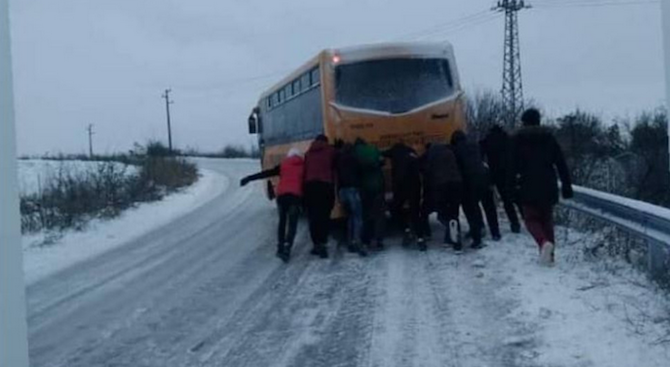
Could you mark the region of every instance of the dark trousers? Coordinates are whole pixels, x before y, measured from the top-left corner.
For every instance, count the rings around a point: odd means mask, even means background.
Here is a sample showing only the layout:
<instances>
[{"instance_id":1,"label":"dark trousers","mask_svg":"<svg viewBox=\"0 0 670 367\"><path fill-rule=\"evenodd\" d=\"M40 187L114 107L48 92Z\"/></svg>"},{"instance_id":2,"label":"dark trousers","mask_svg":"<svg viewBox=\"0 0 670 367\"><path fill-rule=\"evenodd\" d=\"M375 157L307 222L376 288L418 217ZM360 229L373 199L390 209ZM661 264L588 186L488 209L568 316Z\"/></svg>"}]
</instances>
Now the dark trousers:
<instances>
[{"instance_id":1,"label":"dark trousers","mask_svg":"<svg viewBox=\"0 0 670 367\"><path fill-rule=\"evenodd\" d=\"M286 244L290 247L293 245L296 234L301 202L301 198L291 194L287 194L277 197L277 202L279 213L278 236L278 245Z\"/></svg>"},{"instance_id":2,"label":"dark trousers","mask_svg":"<svg viewBox=\"0 0 670 367\"><path fill-rule=\"evenodd\" d=\"M518 227L520 225L519 218L517 214L517 210L518 208L519 214L523 215L522 213L521 204L515 203L509 191L506 187L505 176L501 177L494 177L494 184L497 189L504 207L504 209L512 227Z\"/></svg>"},{"instance_id":3,"label":"dark trousers","mask_svg":"<svg viewBox=\"0 0 670 367\"><path fill-rule=\"evenodd\" d=\"M541 206L524 205L523 210L526 227L535 240L539 247L543 246L547 242L555 242L553 214L553 206L549 205Z\"/></svg>"},{"instance_id":4,"label":"dark trousers","mask_svg":"<svg viewBox=\"0 0 670 367\"><path fill-rule=\"evenodd\" d=\"M379 244L383 239L383 235L385 223L385 200L383 191L375 191L361 190L361 199L363 210L363 227L362 240L364 244L369 245L374 238Z\"/></svg>"},{"instance_id":5,"label":"dark trousers","mask_svg":"<svg viewBox=\"0 0 670 367\"><path fill-rule=\"evenodd\" d=\"M462 207L469 225L472 238L475 243L481 242L483 222L482 214L479 205L482 198L482 188L465 184L464 189Z\"/></svg>"},{"instance_id":6,"label":"dark trousers","mask_svg":"<svg viewBox=\"0 0 670 367\"><path fill-rule=\"evenodd\" d=\"M416 234L419 230L421 218L421 190L420 185L398 185L394 186L393 199L391 206L391 213L395 221L400 227L402 229L410 229ZM404 209L408 206L409 210Z\"/></svg>"},{"instance_id":7,"label":"dark trousers","mask_svg":"<svg viewBox=\"0 0 670 367\"><path fill-rule=\"evenodd\" d=\"M484 192L482 198L481 203L485 213L488 227L491 235L495 237L500 236L500 232L498 218L497 209L494 197L494 193L492 188L487 188Z\"/></svg>"},{"instance_id":8,"label":"dark trousers","mask_svg":"<svg viewBox=\"0 0 670 367\"><path fill-rule=\"evenodd\" d=\"M314 181L305 183L304 192L304 196L308 217L310 233L312 241L315 246L321 246L327 244L330 227L330 217L334 204L334 188L332 184L322 182Z\"/></svg>"}]
</instances>

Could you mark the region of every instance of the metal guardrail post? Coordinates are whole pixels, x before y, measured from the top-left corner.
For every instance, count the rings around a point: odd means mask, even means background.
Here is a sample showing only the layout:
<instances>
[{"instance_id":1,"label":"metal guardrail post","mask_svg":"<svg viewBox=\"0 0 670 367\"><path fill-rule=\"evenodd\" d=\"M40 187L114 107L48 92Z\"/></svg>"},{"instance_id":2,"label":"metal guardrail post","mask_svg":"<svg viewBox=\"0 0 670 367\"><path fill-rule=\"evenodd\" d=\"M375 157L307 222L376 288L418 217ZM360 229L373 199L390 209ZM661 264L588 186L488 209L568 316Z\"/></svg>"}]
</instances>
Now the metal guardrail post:
<instances>
[{"instance_id":1,"label":"metal guardrail post","mask_svg":"<svg viewBox=\"0 0 670 367\"><path fill-rule=\"evenodd\" d=\"M23 276L22 247L21 248L19 205L17 183L13 93L8 0L0 0L0 367L28 367L27 325L26 316L25 290Z\"/></svg>"},{"instance_id":2,"label":"metal guardrail post","mask_svg":"<svg viewBox=\"0 0 670 367\"><path fill-rule=\"evenodd\" d=\"M647 240L648 252L648 256L649 276L660 284L670 285L670 249L668 249L667 245L653 240Z\"/></svg>"}]
</instances>

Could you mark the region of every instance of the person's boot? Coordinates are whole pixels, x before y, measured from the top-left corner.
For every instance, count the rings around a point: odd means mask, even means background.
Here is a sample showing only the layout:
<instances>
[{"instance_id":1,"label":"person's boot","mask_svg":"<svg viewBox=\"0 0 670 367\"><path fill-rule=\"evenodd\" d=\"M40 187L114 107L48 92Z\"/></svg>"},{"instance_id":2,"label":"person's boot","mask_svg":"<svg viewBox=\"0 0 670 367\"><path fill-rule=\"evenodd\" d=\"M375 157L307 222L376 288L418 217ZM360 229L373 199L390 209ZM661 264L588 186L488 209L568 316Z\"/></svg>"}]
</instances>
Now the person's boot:
<instances>
[{"instance_id":1,"label":"person's boot","mask_svg":"<svg viewBox=\"0 0 670 367\"><path fill-rule=\"evenodd\" d=\"M328 252L325 244L322 244L318 246L318 256L322 259L327 259L328 257Z\"/></svg>"},{"instance_id":2,"label":"person's boot","mask_svg":"<svg viewBox=\"0 0 670 367\"><path fill-rule=\"evenodd\" d=\"M277 243L277 249L276 256L283 260L282 256L285 251L285 246L283 243L279 243L278 245Z\"/></svg>"},{"instance_id":3,"label":"person's boot","mask_svg":"<svg viewBox=\"0 0 670 367\"><path fill-rule=\"evenodd\" d=\"M470 247L473 249L477 250L481 249L485 247L481 238L475 238L472 243Z\"/></svg>"},{"instance_id":4,"label":"person's boot","mask_svg":"<svg viewBox=\"0 0 670 367\"><path fill-rule=\"evenodd\" d=\"M459 255L463 253L463 249L462 244L459 240L459 242L454 243L453 248L455 253Z\"/></svg>"},{"instance_id":5,"label":"person's boot","mask_svg":"<svg viewBox=\"0 0 670 367\"><path fill-rule=\"evenodd\" d=\"M404 232L402 244L403 247L408 247L413 241L413 236L411 230L408 228L406 228Z\"/></svg>"},{"instance_id":6,"label":"person's boot","mask_svg":"<svg viewBox=\"0 0 670 367\"><path fill-rule=\"evenodd\" d=\"M500 242L502 238L499 230L495 230L497 231L493 231L492 236L493 241L498 242Z\"/></svg>"},{"instance_id":7,"label":"person's boot","mask_svg":"<svg viewBox=\"0 0 670 367\"><path fill-rule=\"evenodd\" d=\"M448 231L450 240L452 244L460 243L460 241L458 221L452 219L449 223L449 227Z\"/></svg>"},{"instance_id":8,"label":"person's boot","mask_svg":"<svg viewBox=\"0 0 670 367\"><path fill-rule=\"evenodd\" d=\"M362 257L366 257L368 254L365 248L365 245L361 243L357 243L356 246L357 251L360 256Z\"/></svg>"},{"instance_id":9,"label":"person's boot","mask_svg":"<svg viewBox=\"0 0 670 367\"><path fill-rule=\"evenodd\" d=\"M423 252L427 251L427 246L426 242L424 238L420 237L419 239L418 237L417 243L418 247L421 252Z\"/></svg>"},{"instance_id":10,"label":"person's boot","mask_svg":"<svg viewBox=\"0 0 670 367\"><path fill-rule=\"evenodd\" d=\"M521 228L519 223L512 223L511 226L511 232L517 234L521 232Z\"/></svg>"}]
</instances>

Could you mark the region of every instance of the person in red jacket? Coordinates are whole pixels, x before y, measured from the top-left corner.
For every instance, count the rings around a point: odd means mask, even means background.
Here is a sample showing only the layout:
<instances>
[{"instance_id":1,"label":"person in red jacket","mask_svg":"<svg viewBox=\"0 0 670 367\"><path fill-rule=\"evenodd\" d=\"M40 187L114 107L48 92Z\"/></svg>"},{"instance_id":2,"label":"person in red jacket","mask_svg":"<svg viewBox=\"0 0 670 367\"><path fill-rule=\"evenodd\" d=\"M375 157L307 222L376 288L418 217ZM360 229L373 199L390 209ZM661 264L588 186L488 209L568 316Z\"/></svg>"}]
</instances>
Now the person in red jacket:
<instances>
[{"instance_id":1,"label":"person in red jacket","mask_svg":"<svg viewBox=\"0 0 670 367\"><path fill-rule=\"evenodd\" d=\"M303 180L305 163L300 151L296 148L292 148L285 159L277 166L272 169L248 176L242 179L239 185L244 186L251 181L277 176L280 177L276 190L279 213L278 234L277 255L283 262L288 262L290 258L291 250L294 243L303 194Z\"/></svg>"},{"instance_id":2,"label":"person in red jacket","mask_svg":"<svg viewBox=\"0 0 670 367\"><path fill-rule=\"evenodd\" d=\"M328 255L326 245L328 241L331 212L334 206L335 198L334 190L335 164L336 153L334 148L329 145L327 137L323 135L318 135L311 145L305 156L305 170L304 174L305 202L308 217L310 233L314 247L311 253L327 259Z\"/></svg>"}]
</instances>

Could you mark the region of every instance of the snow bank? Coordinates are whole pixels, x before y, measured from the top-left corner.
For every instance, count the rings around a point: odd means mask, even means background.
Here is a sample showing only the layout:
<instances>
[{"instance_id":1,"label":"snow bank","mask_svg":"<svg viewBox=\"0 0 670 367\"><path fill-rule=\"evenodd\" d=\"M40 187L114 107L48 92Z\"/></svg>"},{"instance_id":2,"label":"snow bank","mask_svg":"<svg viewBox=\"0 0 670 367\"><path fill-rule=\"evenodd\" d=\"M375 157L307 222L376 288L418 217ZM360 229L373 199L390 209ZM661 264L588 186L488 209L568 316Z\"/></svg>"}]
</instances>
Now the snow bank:
<instances>
[{"instance_id":1,"label":"snow bank","mask_svg":"<svg viewBox=\"0 0 670 367\"><path fill-rule=\"evenodd\" d=\"M69 174L76 176L84 175L88 173L97 170L100 165L107 164L114 164L115 168L120 171L125 169L127 175L134 175L137 171L136 167L117 162L109 162L68 160L64 161L50 160L31 159L29 160L18 160L18 172L19 190L22 195L26 195L39 193L51 177L55 177L61 170Z\"/></svg>"},{"instance_id":2,"label":"snow bank","mask_svg":"<svg viewBox=\"0 0 670 367\"><path fill-rule=\"evenodd\" d=\"M538 252L537 247L527 236L517 236L514 245L490 246L485 252L488 264L502 264L499 276L508 277L510 286L501 289L499 294L507 299L523 300L509 317L528 325L534 325L536 339L541 341L535 350L534 360L541 366L667 366L670 359L670 308L667 297L647 279L629 265L615 260L603 260L591 261L585 258L584 251L593 239L593 235L585 235L565 230L557 248L557 267L545 268L537 264ZM516 343L512 338L510 344Z\"/></svg>"},{"instance_id":3,"label":"snow bank","mask_svg":"<svg viewBox=\"0 0 670 367\"><path fill-rule=\"evenodd\" d=\"M226 177L212 171L200 169L201 177L193 186L181 192L169 196L159 202L143 204L136 208L125 211L120 217L106 221L96 220L90 223L84 232L69 231L49 245L41 246L45 241L49 241L48 234L29 235L23 237L24 259L24 267L26 283L30 284L79 262L89 259L124 244L149 232L169 223L181 216L196 209L220 195L227 189L229 183Z\"/></svg>"}]
</instances>

